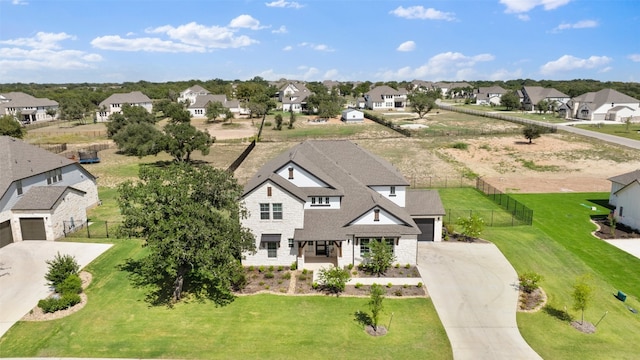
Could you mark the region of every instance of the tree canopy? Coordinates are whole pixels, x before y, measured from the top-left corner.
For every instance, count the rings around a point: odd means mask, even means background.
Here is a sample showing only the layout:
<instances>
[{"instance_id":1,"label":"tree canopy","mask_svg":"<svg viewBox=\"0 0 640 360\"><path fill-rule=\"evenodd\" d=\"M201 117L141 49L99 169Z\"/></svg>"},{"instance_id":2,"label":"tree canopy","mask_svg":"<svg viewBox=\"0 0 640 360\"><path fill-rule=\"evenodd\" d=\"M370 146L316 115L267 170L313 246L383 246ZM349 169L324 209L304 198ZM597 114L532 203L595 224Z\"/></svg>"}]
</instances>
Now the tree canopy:
<instances>
[{"instance_id":1,"label":"tree canopy","mask_svg":"<svg viewBox=\"0 0 640 360\"><path fill-rule=\"evenodd\" d=\"M533 139L539 138L540 137L543 130L540 126L534 125L527 125L523 130L523 136L527 139L529 140L529 144L531 144Z\"/></svg>"},{"instance_id":2,"label":"tree canopy","mask_svg":"<svg viewBox=\"0 0 640 360\"><path fill-rule=\"evenodd\" d=\"M210 150L210 146L214 143L215 139L208 132L204 132L197 129L189 123L169 123L164 128L165 134L163 138L163 149L173 157L177 162L190 162L191 152L198 150L204 155L208 154Z\"/></svg>"},{"instance_id":3,"label":"tree canopy","mask_svg":"<svg viewBox=\"0 0 640 360\"><path fill-rule=\"evenodd\" d=\"M241 254L246 251L254 251L254 237L249 230L241 226L240 218L245 212L238 203L243 190L231 173L205 165L201 166L179 163L174 163L166 167L144 166L140 168L140 181L135 182L129 181L120 186L118 201L124 220L121 230L128 235L142 238L149 253L140 260L129 259L125 268L131 272L134 284L150 289L147 300L156 305L173 303L183 299L185 293L194 298L209 299L217 305L226 305L235 299L232 293L233 288L243 284L243 271L240 264Z\"/></svg>"},{"instance_id":4,"label":"tree canopy","mask_svg":"<svg viewBox=\"0 0 640 360\"><path fill-rule=\"evenodd\" d=\"M520 108L520 99L516 92L515 91L511 91L502 95L500 99L502 107L503 105L507 110L511 110Z\"/></svg>"},{"instance_id":5,"label":"tree canopy","mask_svg":"<svg viewBox=\"0 0 640 360\"><path fill-rule=\"evenodd\" d=\"M9 136L16 138L22 138L25 132L21 124L10 115L5 115L0 117L0 135L4 135Z\"/></svg>"},{"instance_id":6,"label":"tree canopy","mask_svg":"<svg viewBox=\"0 0 640 360\"><path fill-rule=\"evenodd\" d=\"M434 91L426 92L418 91L412 93L408 95L408 99L412 110L418 114L419 118L422 118L435 107L435 100L437 99L437 95Z\"/></svg>"}]
</instances>

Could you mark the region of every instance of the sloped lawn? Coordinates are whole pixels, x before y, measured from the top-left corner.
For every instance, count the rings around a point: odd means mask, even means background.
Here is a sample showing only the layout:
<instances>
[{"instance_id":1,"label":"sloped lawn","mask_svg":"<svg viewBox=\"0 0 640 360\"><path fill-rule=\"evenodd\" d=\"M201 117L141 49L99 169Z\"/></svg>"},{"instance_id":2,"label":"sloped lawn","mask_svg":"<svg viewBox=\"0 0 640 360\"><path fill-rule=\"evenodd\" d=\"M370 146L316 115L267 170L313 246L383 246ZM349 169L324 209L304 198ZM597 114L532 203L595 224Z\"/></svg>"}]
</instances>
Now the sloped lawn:
<instances>
[{"instance_id":1,"label":"sloped lawn","mask_svg":"<svg viewBox=\"0 0 640 360\"><path fill-rule=\"evenodd\" d=\"M126 258L140 256L143 250L137 240L115 240L116 245L87 267L95 275L87 291L88 303L82 310L63 319L44 322L18 322L0 341L0 357L85 357L231 359L243 358L278 359L295 358L303 354L306 359L325 359L329 358L352 359L367 358L386 359L405 358L451 359L452 353L447 337L429 298L385 300L386 311L380 319L387 327L391 321L390 332L384 337L370 337L355 319L356 310L368 311L366 298L347 298L331 296L304 296L262 295L240 296L229 306L218 308L207 302L182 303L171 309L163 307L150 307L144 300L144 290L131 288L126 272L117 269Z\"/></svg>"}]
</instances>

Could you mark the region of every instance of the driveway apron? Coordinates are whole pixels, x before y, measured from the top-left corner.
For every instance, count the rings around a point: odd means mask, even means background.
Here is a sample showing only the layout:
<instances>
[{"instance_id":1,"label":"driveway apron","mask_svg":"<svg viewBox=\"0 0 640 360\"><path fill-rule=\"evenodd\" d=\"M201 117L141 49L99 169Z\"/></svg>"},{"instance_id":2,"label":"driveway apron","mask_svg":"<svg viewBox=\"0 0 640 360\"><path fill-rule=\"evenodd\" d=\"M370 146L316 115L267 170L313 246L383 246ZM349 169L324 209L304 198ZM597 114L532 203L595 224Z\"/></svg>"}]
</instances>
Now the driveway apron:
<instances>
[{"instance_id":1,"label":"driveway apron","mask_svg":"<svg viewBox=\"0 0 640 360\"><path fill-rule=\"evenodd\" d=\"M113 245L42 241L24 241L8 245L0 249L0 268L5 269L0 271L0 337L2 337L11 326L36 306L39 300L47 297L52 292L44 278L48 268L46 261L54 258L57 253L63 255L68 254L74 256L79 265L83 268Z\"/></svg>"},{"instance_id":2,"label":"driveway apron","mask_svg":"<svg viewBox=\"0 0 640 360\"><path fill-rule=\"evenodd\" d=\"M419 243L418 266L438 314L446 331L452 346L454 359L458 360L473 359L542 359L539 355L526 343L519 332L516 321L516 315L518 296L517 273L495 245L486 243L428 242Z\"/></svg>"}]
</instances>

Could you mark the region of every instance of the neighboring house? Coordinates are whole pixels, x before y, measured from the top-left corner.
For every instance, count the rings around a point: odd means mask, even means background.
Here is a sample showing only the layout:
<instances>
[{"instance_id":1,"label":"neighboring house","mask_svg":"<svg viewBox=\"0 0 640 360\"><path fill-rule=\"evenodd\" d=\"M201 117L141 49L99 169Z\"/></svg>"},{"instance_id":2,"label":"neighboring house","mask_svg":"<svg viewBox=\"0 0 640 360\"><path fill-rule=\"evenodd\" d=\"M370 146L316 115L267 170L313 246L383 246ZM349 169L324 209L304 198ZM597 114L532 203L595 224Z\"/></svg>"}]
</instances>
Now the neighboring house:
<instances>
[{"instance_id":1,"label":"neighboring house","mask_svg":"<svg viewBox=\"0 0 640 360\"><path fill-rule=\"evenodd\" d=\"M355 101L355 107L359 109L363 109L366 108L366 99L363 97L357 97Z\"/></svg>"},{"instance_id":2,"label":"neighboring house","mask_svg":"<svg viewBox=\"0 0 640 360\"><path fill-rule=\"evenodd\" d=\"M435 86L432 82L428 81L418 80L413 80L411 83L411 87L412 91L417 91L426 92L434 90Z\"/></svg>"},{"instance_id":3,"label":"neighboring house","mask_svg":"<svg viewBox=\"0 0 640 360\"><path fill-rule=\"evenodd\" d=\"M526 111L532 111L537 110L537 103L544 99L550 107L545 110L551 110L551 104L555 102L555 109L558 109L570 100L569 96L553 88L546 88L539 86L524 86L521 91L523 96L522 105Z\"/></svg>"},{"instance_id":4,"label":"neighboring house","mask_svg":"<svg viewBox=\"0 0 640 360\"><path fill-rule=\"evenodd\" d=\"M501 97L509 91L499 86L492 86L490 87L479 87L476 92L476 104L479 105L496 105L496 106L501 104Z\"/></svg>"},{"instance_id":5,"label":"neighboring house","mask_svg":"<svg viewBox=\"0 0 640 360\"><path fill-rule=\"evenodd\" d=\"M279 100L282 104L282 110L297 113L299 113L307 109L307 105L306 98L313 93L301 82L288 82L280 88L278 95L279 95Z\"/></svg>"},{"instance_id":6,"label":"neighboring house","mask_svg":"<svg viewBox=\"0 0 640 360\"><path fill-rule=\"evenodd\" d=\"M341 120L347 123L362 122L364 122L364 113L361 111L354 109L347 109L342 111L342 113Z\"/></svg>"},{"instance_id":7,"label":"neighboring house","mask_svg":"<svg viewBox=\"0 0 640 360\"><path fill-rule=\"evenodd\" d=\"M322 83L327 89L328 94L332 94L331 93L334 88L339 92L339 87L341 84L340 82L331 80L324 80ZM346 94L340 94L344 96Z\"/></svg>"},{"instance_id":8,"label":"neighboring house","mask_svg":"<svg viewBox=\"0 0 640 360\"><path fill-rule=\"evenodd\" d=\"M609 201L610 205L615 207L613 214L618 222L634 229L640 230L640 170L637 170L616 176L609 179L612 183Z\"/></svg>"},{"instance_id":9,"label":"neighboring house","mask_svg":"<svg viewBox=\"0 0 640 360\"><path fill-rule=\"evenodd\" d=\"M14 242L29 240L54 240L86 222L86 209L99 203L95 177L79 164L63 157L8 136L0 136L0 148L4 153L0 158L0 248Z\"/></svg>"},{"instance_id":10,"label":"neighboring house","mask_svg":"<svg viewBox=\"0 0 640 360\"><path fill-rule=\"evenodd\" d=\"M231 111L234 115L245 114L248 112L240 106L240 102L237 100L227 100L226 95L210 95L200 95L195 98L195 101L188 106L188 110L193 118L206 118L206 109L209 103L216 102L220 102L223 106Z\"/></svg>"},{"instance_id":11,"label":"neighboring house","mask_svg":"<svg viewBox=\"0 0 640 360\"><path fill-rule=\"evenodd\" d=\"M12 92L0 94L0 116L9 115L16 117L20 115L19 121L23 123L31 123L37 121L49 121L58 119L59 115L59 106L56 101L45 98L37 98L22 92ZM55 111L53 116L47 113Z\"/></svg>"},{"instance_id":12,"label":"neighboring house","mask_svg":"<svg viewBox=\"0 0 640 360\"><path fill-rule=\"evenodd\" d=\"M407 105L407 96L408 92L403 88L396 90L386 85L378 86L372 89L368 92L364 94L366 108L373 110L404 110Z\"/></svg>"},{"instance_id":13,"label":"neighboring house","mask_svg":"<svg viewBox=\"0 0 640 360\"><path fill-rule=\"evenodd\" d=\"M199 85L195 85L181 92L178 98L178 102L187 104L187 106L195 103L198 96L210 95L210 92L201 86Z\"/></svg>"},{"instance_id":14,"label":"neighboring house","mask_svg":"<svg viewBox=\"0 0 640 360\"><path fill-rule=\"evenodd\" d=\"M558 110L567 118L573 118L582 120L597 121L613 121L624 122L627 118L631 117L633 122L640 120L640 100L636 99L612 89L604 89L597 92L589 92L573 98Z\"/></svg>"},{"instance_id":15,"label":"neighboring house","mask_svg":"<svg viewBox=\"0 0 640 360\"><path fill-rule=\"evenodd\" d=\"M418 241L442 241L442 220L445 213L437 191L425 190L410 190L408 182L391 164L347 140L324 141L308 140L297 145L268 162L253 176L245 187L242 201L248 212L248 217L242 220L243 225L251 230L255 237L257 253L244 255L243 265L289 265L296 261L299 268L304 268L305 263L331 263L339 267L363 262L371 241L385 241L392 246L398 264L416 264Z\"/></svg>"},{"instance_id":16,"label":"neighboring house","mask_svg":"<svg viewBox=\"0 0 640 360\"><path fill-rule=\"evenodd\" d=\"M113 94L99 104L99 108L96 112L96 121L101 122L108 121L109 116L116 113L121 113L123 104L129 104L133 106L140 106L145 108L150 114L152 111L152 103L151 99L138 90L130 93L119 93Z\"/></svg>"}]
</instances>

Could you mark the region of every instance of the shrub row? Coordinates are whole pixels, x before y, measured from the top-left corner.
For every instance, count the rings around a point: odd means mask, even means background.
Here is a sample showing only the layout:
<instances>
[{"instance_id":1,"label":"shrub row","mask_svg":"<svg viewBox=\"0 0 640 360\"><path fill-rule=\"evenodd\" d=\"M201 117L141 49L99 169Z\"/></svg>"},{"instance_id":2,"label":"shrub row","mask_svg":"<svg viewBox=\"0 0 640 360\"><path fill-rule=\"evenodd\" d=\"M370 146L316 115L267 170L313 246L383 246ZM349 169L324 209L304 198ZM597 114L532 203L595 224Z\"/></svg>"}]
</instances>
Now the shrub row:
<instances>
[{"instance_id":1,"label":"shrub row","mask_svg":"<svg viewBox=\"0 0 640 360\"><path fill-rule=\"evenodd\" d=\"M38 306L46 313L52 313L57 311L66 309L81 302L81 299L78 293L65 293L61 296L57 297L51 297L43 299L38 302Z\"/></svg>"}]
</instances>

